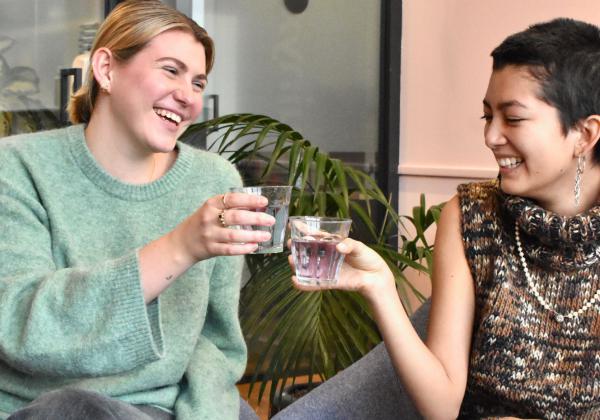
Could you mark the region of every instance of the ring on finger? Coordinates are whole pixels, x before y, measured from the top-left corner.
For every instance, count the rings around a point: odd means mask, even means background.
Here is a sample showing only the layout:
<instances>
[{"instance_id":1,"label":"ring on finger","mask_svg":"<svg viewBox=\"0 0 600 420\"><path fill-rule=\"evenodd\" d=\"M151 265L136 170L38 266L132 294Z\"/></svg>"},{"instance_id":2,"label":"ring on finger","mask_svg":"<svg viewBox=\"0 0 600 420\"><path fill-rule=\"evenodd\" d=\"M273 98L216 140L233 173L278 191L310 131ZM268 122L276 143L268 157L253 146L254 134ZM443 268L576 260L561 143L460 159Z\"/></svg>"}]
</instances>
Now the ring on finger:
<instances>
[{"instance_id":1,"label":"ring on finger","mask_svg":"<svg viewBox=\"0 0 600 420\"><path fill-rule=\"evenodd\" d=\"M220 222L223 227L228 227L228 226L225 220L225 209L224 209L220 211L218 217Z\"/></svg>"},{"instance_id":2,"label":"ring on finger","mask_svg":"<svg viewBox=\"0 0 600 420\"><path fill-rule=\"evenodd\" d=\"M224 209L227 209L228 207L226 203L226 199L227 193L226 193L222 195L222 204Z\"/></svg>"}]
</instances>

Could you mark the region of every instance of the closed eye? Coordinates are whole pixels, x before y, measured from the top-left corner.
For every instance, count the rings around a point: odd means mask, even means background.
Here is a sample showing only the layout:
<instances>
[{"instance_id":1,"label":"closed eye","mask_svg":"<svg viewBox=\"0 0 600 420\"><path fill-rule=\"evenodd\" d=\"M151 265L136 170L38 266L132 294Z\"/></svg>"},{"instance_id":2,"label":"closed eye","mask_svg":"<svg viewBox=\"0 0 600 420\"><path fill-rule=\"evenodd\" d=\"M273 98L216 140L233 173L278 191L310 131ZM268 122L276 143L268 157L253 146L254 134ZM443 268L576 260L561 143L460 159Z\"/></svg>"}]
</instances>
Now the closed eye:
<instances>
[{"instance_id":1,"label":"closed eye","mask_svg":"<svg viewBox=\"0 0 600 420\"><path fill-rule=\"evenodd\" d=\"M164 70L173 75L177 75L179 72L180 71L176 68L171 66L163 66L163 70Z\"/></svg>"},{"instance_id":2,"label":"closed eye","mask_svg":"<svg viewBox=\"0 0 600 420\"><path fill-rule=\"evenodd\" d=\"M206 82L202 81L197 81L193 82L193 84L196 89L200 91L202 91L204 90L206 86Z\"/></svg>"},{"instance_id":3,"label":"closed eye","mask_svg":"<svg viewBox=\"0 0 600 420\"><path fill-rule=\"evenodd\" d=\"M481 119L487 121L485 122L490 122L492 120L492 116L490 115L484 114L481 118Z\"/></svg>"}]
</instances>

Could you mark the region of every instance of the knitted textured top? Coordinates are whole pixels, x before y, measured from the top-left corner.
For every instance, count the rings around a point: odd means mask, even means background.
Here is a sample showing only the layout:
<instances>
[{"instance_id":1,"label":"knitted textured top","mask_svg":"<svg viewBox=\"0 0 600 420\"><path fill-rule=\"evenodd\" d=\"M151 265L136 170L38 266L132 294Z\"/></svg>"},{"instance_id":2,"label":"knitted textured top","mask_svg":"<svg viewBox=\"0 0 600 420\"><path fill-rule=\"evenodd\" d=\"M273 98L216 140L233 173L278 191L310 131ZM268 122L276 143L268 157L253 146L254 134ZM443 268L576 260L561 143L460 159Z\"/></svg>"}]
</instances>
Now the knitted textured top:
<instances>
[{"instance_id":1,"label":"knitted textured top","mask_svg":"<svg viewBox=\"0 0 600 420\"><path fill-rule=\"evenodd\" d=\"M563 217L545 210L526 199L503 194L495 182L460 185L458 189L462 220L462 232L466 256L475 282L476 296L476 310L467 388L461 411L461 418L480 418L490 416L515 416L523 418L600 418L600 318L597 306L585 311L578 317L558 322L556 314L542 307L527 282L515 244L515 222L519 223L521 241L531 277L541 296L560 315L582 308L593 296L600 286L598 274L600 257L600 207L595 207L585 213L572 217Z\"/></svg>"},{"instance_id":2,"label":"knitted textured top","mask_svg":"<svg viewBox=\"0 0 600 420\"><path fill-rule=\"evenodd\" d=\"M97 164L86 145L82 126L0 139L0 419L45 392L66 386L92 390L130 403L154 405L175 413L178 420L197 419L239 419L239 396L235 384L245 369L246 351L237 316L242 257L219 257L199 262L192 267L150 304L145 304L140 284L138 249L170 231L208 198L241 184L240 176L231 164L217 155L179 144L176 162L165 175L152 183L141 185L125 184L112 177Z\"/></svg>"}]
</instances>

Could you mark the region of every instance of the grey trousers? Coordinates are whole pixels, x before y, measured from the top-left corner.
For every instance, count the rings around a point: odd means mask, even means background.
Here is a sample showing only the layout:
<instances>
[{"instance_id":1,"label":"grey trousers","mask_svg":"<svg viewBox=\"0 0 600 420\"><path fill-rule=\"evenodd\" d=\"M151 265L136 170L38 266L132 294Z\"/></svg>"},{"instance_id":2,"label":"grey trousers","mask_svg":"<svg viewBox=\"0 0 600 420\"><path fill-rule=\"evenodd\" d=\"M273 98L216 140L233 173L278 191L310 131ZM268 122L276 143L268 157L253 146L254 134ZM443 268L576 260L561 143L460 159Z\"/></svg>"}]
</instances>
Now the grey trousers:
<instances>
[{"instance_id":1,"label":"grey trousers","mask_svg":"<svg viewBox=\"0 0 600 420\"><path fill-rule=\"evenodd\" d=\"M141 406L133 405L93 392L71 388L66 388L43 394L25 407L11 414L7 420L93 420L174 420L175 416L160 409L150 406ZM240 420L258 419L257 415L245 401L240 398Z\"/></svg>"},{"instance_id":2,"label":"grey trousers","mask_svg":"<svg viewBox=\"0 0 600 420\"><path fill-rule=\"evenodd\" d=\"M421 418L403 389L393 367L385 346L381 343L361 359L348 368L322 384L274 416L272 420L356 420L375 419L380 420L417 419ZM423 339L426 329L426 325L430 302L426 302L412 317L412 321L419 334Z\"/></svg>"}]
</instances>

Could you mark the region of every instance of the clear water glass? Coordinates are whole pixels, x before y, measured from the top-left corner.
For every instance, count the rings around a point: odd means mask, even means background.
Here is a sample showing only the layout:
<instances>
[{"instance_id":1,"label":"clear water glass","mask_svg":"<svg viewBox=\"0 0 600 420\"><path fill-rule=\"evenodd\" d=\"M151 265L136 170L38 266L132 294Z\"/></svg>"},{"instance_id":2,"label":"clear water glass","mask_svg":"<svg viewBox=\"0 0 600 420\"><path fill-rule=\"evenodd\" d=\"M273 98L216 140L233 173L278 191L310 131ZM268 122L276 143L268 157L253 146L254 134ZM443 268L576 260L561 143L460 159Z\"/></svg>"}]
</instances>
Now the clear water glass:
<instances>
[{"instance_id":1,"label":"clear water glass","mask_svg":"<svg viewBox=\"0 0 600 420\"><path fill-rule=\"evenodd\" d=\"M275 224L271 226L231 226L234 228L241 228L251 230L269 231L271 234L271 240L259 243L258 248L253 254L279 253L283 251L285 234L288 218L288 211L292 188L291 186L248 186L246 187L240 187L230 188L230 192L238 192L256 195L262 195L268 199L268 205L263 208L257 208L252 210L267 213L275 218Z\"/></svg>"},{"instance_id":2,"label":"clear water glass","mask_svg":"<svg viewBox=\"0 0 600 420\"><path fill-rule=\"evenodd\" d=\"M290 221L292 248L292 255L298 281L303 284L312 285L336 284L344 256L337 251L336 245L348 236L352 220L350 219L310 216L291 216Z\"/></svg>"}]
</instances>

